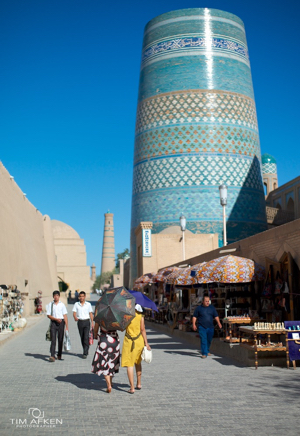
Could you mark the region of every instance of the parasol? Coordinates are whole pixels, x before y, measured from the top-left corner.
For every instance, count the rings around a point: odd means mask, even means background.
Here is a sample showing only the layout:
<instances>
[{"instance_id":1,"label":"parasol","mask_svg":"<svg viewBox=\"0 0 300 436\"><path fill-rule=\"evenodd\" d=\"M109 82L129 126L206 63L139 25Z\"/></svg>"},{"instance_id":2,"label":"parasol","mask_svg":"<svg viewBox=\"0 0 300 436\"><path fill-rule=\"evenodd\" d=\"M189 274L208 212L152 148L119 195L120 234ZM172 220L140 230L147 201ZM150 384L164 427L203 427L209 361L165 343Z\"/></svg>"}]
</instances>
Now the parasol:
<instances>
[{"instance_id":1,"label":"parasol","mask_svg":"<svg viewBox=\"0 0 300 436\"><path fill-rule=\"evenodd\" d=\"M253 281L263 280L265 276L265 271L264 267L249 259L231 255L227 255L210 261L205 264L196 275L198 283L210 283L214 282L223 283L245 283Z\"/></svg>"},{"instance_id":2,"label":"parasol","mask_svg":"<svg viewBox=\"0 0 300 436\"><path fill-rule=\"evenodd\" d=\"M154 283L153 278L155 275L154 271L153 273L148 273L141 276L137 279L135 280L134 285L134 289L139 289L143 288L146 284L150 284Z\"/></svg>"},{"instance_id":3,"label":"parasol","mask_svg":"<svg viewBox=\"0 0 300 436\"><path fill-rule=\"evenodd\" d=\"M169 284L174 284L175 279L185 270L182 268L179 269L172 272L172 273L165 277L164 282L164 283Z\"/></svg>"},{"instance_id":4,"label":"parasol","mask_svg":"<svg viewBox=\"0 0 300 436\"><path fill-rule=\"evenodd\" d=\"M152 280L155 282L164 282L167 276L168 276L172 273L179 270L180 271L182 271L182 268L176 267L167 267L160 269L154 276Z\"/></svg>"},{"instance_id":5,"label":"parasol","mask_svg":"<svg viewBox=\"0 0 300 436\"><path fill-rule=\"evenodd\" d=\"M158 310L156 304L150 299L145 295L138 291L128 290L135 298L136 300L136 304L140 304L143 307L147 309L150 309L155 311L158 312Z\"/></svg>"},{"instance_id":6,"label":"parasol","mask_svg":"<svg viewBox=\"0 0 300 436\"><path fill-rule=\"evenodd\" d=\"M123 286L118 288L108 289L101 297L96 304L94 321L106 330L124 330L135 316L135 297L127 291Z\"/></svg>"},{"instance_id":7,"label":"parasol","mask_svg":"<svg viewBox=\"0 0 300 436\"><path fill-rule=\"evenodd\" d=\"M182 286L193 285L198 283L197 274L202 269L206 262L201 262L203 263L200 263L184 269L178 276L173 278L172 284L176 286Z\"/></svg>"}]
</instances>

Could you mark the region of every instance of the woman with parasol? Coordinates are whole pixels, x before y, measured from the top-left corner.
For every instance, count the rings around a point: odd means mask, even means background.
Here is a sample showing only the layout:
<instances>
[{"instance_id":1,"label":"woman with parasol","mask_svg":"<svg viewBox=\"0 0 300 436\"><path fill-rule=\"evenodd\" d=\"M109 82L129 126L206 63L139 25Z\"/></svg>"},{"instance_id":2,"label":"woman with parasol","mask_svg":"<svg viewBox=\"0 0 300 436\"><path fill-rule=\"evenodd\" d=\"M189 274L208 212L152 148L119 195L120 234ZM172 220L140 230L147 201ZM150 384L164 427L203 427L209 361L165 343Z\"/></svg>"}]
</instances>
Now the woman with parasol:
<instances>
[{"instance_id":1,"label":"woman with parasol","mask_svg":"<svg viewBox=\"0 0 300 436\"><path fill-rule=\"evenodd\" d=\"M129 293L124 288L120 288L108 289L98 301L95 310L94 338L98 340L96 351L92 363L91 372L100 375L104 376L107 386L106 392L110 394L112 387L112 380L115 374L119 372L120 360L120 342L117 330L123 331L135 315L134 304L135 300L133 296Z\"/></svg>"},{"instance_id":2,"label":"woman with parasol","mask_svg":"<svg viewBox=\"0 0 300 436\"><path fill-rule=\"evenodd\" d=\"M136 315L126 329L122 352L122 367L127 367L127 373L130 386L129 393L134 395L135 389L140 390L142 389L141 382L142 369L141 362L142 358L141 357L144 346L146 346L148 350L152 350L148 343L147 338L145 327L144 318L142 314L143 310L140 304L136 304L135 307ZM134 387L134 365L136 370L137 380L136 387Z\"/></svg>"},{"instance_id":3,"label":"woman with parasol","mask_svg":"<svg viewBox=\"0 0 300 436\"><path fill-rule=\"evenodd\" d=\"M91 372L92 372L100 376L103 374L107 385L106 393L110 393L112 388L112 380L115 374L119 372L120 360L120 342L117 330L112 330L108 331L101 327L99 333L99 324L95 322L94 329L94 339L98 339L98 342L94 357L93 359Z\"/></svg>"}]
</instances>

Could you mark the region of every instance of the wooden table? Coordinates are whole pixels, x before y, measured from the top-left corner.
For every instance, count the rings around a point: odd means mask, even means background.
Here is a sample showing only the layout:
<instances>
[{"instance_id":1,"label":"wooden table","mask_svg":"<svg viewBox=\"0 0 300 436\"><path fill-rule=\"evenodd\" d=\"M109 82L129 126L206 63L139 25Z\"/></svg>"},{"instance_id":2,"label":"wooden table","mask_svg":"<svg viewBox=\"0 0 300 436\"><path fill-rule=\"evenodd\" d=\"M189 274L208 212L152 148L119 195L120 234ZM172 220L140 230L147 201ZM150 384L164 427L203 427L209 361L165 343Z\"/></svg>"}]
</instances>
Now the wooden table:
<instances>
[{"instance_id":1,"label":"wooden table","mask_svg":"<svg viewBox=\"0 0 300 436\"><path fill-rule=\"evenodd\" d=\"M254 330L255 327L249 326L247 327L239 327L240 332L249 334L254 336L254 346L250 345L246 342L241 342L240 345L241 346L254 351L255 355L255 368L258 369L258 352L277 351L284 351L286 354L287 364L288 369L289 367L289 363L288 348L285 346L263 346L261 347L258 345L257 336L262 334L267 335L267 343L270 343L270 339L271 335L279 335L286 334L286 329L276 330L272 330L258 329Z\"/></svg>"},{"instance_id":2,"label":"wooden table","mask_svg":"<svg viewBox=\"0 0 300 436\"><path fill-rule=\"evenodd\" d=\"M240 339L236 339L232 338L232 325L235 324L245 325L246 324L250 324L258 320L248 318L242 319L243 318L238 319L223 319L222 321L223 325L226 325L226 337L229 330L229 341L225 338L224 342L228 342L231 344L234 342L240 342Z\"/></svg>"}]
</instances>

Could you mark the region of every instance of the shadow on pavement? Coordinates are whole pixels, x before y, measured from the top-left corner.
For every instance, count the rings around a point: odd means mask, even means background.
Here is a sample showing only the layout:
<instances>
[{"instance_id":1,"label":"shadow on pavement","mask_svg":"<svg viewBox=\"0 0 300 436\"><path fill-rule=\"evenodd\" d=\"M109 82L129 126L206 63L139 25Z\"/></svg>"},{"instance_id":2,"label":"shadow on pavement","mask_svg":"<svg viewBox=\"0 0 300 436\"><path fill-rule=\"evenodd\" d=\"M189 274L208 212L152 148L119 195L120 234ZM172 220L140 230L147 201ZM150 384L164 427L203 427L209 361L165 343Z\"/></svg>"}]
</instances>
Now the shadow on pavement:
<instances>
[{"instance_id":1,"label":"shadow on pavement","mask_svg":"<svg viewBox=\"0 0 300 436\"><path fill-rule=\"evenodd\" d=\"M36 359L45 360L43 361L48 361L50 356L49 354L45 355L46 354L36 354L28 353L24 353L24 355L28 357L32 357Z\"/></svg>"},{"instance_id":2,"label":"shadow on pavement","mask_svg":"<svg viewBox=\"0 0 300 436\"><path fill-rule=\"evenodd\" d=\"M87 374L80 373L78 374L69 374L65 376L59 376L55 377L56 381L70 383L81 389L92 390L102 391L106 392L106 383L104 379L95 374L91 374L87 373ZM113 381L113 390L117 390L125 392L128 390L128 384L114 383Z\"/></svg>"},{"instance_id":3,"label":"shadow on pavement","mask_svg":"<svg viewBox=\"0 0 300 436\"><path fill-rule=\"evenodd\" d=\"M165 351L165 353L170 354L177 354L187 357L185 356L191 357L195 357L200 358L200 355L198 351L198 353L194 352L190 352L182 351L170 350L172 351Z\"/></svg>"},{"instance_id":4,"label":"shadow on pavement","mask_svg":"<svg viewBox=\"0 0 300 436\"><path fill-rule=\"evenodd\" d=\"M28 357L32 357L36 359L45 360L49 360L50 354L45 355L45 354L26 353L25 353L23 354ZM64 360L64 356L70 355L81 358L82 360L82 354L73 353L67 352L66 352L62 354L62 360Z\"/></svg>"},{"instance_id":5,"label":"shadow on pavement","mask_svg":"<svg viewBox=\"0 0 300 436\"><path fill-rule=\"evenodd\" d=\"M227 366L234 366L240 368L244 368L244 370L247 366L235 360L225 357L217 356L213 356L212 359L216 362L222 365Z\"/></svg>"}]
</instances>

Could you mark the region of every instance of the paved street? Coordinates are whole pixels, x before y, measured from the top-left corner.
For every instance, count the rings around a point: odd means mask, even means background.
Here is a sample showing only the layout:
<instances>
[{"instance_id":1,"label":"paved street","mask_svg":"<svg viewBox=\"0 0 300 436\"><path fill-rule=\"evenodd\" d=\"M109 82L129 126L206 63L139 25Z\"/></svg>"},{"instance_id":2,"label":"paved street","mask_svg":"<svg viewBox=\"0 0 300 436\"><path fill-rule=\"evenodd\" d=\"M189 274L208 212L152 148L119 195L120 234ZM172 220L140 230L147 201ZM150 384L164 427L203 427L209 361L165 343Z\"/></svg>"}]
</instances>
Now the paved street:
<instances>
[{"instance_id":1,"label":"paved street","mask_svg":"<svg viewBox=\"0 0 300 436\"><path fill-rule=\"evenodd\" d=\"M71 316L72 306L68 306L72 350L63 356L64 360L49 364L49 344L44 339L48 324L47 317L0 346L1 376L1 406L0 435L36 435L53 434L59 431L72 435L168 435L273 435L298 435L300 422L299 409L300 379L300 369L294 370L284 368L262 367L258 369L243 367L230 360L215 356L202 360L197 350L190 345L151 329L148 333L149 341L153 349L153 363L143 365L142 390L130 395L126 392L128 388L126 372L123 368L115 378L114 388L111 394L105 393L105 382L103 378L90 373L91 359L96 346L95 342L86 361L81 358L81 347L76 325ZM56 422L56 428L18 428L15 423L29 423L34 417L43 416L50 422ZM27 412L30 408L40 409L35 411Z\"/></svg>"}]
</instances>

